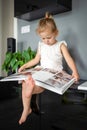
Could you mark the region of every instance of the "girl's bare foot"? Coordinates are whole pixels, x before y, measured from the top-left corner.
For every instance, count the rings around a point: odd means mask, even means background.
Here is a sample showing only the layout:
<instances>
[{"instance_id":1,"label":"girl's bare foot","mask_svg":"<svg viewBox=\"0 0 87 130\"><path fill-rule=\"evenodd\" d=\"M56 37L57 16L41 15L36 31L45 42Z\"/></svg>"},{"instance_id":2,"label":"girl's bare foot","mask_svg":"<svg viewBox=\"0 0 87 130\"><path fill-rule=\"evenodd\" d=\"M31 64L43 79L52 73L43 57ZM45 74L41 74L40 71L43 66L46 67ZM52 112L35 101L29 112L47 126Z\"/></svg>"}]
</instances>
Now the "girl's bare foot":
<instances>
[{"instance_id":1,"label":"girl's bare foot","mask_svg":"<svg viewBox=\"0 0 87 130\"><path fill-rule=\"evenodd\" d=\"M28 116L32 111L31 107L30 109L25 111L26 110L23 111L20 119L19 122L20 125L25 122Z\"/></svg>"}]
</instances>

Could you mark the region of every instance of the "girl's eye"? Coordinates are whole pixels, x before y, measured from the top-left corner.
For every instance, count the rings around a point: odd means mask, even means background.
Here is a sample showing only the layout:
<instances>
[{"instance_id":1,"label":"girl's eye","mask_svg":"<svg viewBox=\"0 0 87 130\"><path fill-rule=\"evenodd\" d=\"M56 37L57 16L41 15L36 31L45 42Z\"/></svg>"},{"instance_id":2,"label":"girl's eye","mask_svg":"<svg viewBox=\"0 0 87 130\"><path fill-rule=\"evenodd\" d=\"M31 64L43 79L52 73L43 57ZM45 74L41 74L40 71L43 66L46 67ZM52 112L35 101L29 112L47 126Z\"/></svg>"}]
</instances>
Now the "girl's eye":
<instances>
[{"instance_id":1,"label":"girl's eye","mask_svg":"<svg viewBox=\"0 0 87 130\"><path fill-rule=\"evenodd\" d=\"M51 37L47 37L47 39L51 39Z\"/></svg>"},{"instance_id":2,"label":"girl's eye","mask_svg":"<svg viewBox=\"0 0 87 130\"><path fill-rule=\"evenodd\" d=\"M41 38L44 40L45 40L45 38Z\"/></svg>"}]
</instances>

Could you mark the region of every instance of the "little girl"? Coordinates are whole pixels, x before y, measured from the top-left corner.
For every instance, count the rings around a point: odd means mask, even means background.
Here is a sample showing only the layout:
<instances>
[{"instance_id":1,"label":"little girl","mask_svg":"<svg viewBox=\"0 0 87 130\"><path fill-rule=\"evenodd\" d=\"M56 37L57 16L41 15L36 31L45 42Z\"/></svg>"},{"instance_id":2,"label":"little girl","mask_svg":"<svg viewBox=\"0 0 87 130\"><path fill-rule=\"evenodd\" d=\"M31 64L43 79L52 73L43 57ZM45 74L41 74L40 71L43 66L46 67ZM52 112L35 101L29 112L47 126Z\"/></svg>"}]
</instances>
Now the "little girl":
<instances>
[{"instance_id":1,"label":"little girl","mask_svg":"<svg viewBox=\"0 0 87 130\"><path fill-rule=\"evenodd\" d=\"M48 68L53 69L60 71L62 71L63 70L62 59L64 57L67 64L70 68L72 72L72 76L76 79L77 82L79 79L79 75L77 70L76 65L74 61L70 55L67 47L67 43L64 41L57 41L56 38L58 35L58 30L56 26L55 22L51 15L48 13L46 13L45 18L42 18L39 22L38 26L36 30L41 39L40 43L39 41L36 57L22 66L20 67L18 71L20 72L27 68L33 67L33 66L38 64L40 61L40 65L44 68ZM33 94L37 94L43 92L44 90L44 88L42 86L38 87L35 83L32 77L31 78L30 74L28 80L24 81L22 81L22 93L23 107L23 111L21 117L19 121L19 124L21 124L26 121L27 117L32 111L32 110L30 106L31 98Z\"/></svg>"}]
</instances>

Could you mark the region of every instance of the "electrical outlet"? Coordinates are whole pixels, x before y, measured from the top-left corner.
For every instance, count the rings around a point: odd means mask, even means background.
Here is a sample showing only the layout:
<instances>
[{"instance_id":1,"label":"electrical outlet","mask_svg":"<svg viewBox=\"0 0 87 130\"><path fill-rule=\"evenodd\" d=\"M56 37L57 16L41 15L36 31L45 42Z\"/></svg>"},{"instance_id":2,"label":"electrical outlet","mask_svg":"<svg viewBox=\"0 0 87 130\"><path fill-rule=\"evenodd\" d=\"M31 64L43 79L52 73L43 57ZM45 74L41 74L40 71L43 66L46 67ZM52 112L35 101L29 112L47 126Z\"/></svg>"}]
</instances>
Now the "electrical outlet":
<instances>
[{"instance_id":1,"label":"electrical outlet","mask_svg":"<svg viewBox=\"0 0 87 130\"><path fill-rule=\"evenodd\" d=\"M21 32L22 34L27 33L31 32L30 31L30 25L25 26L21 27Z\"/></svg>"}]
</instances>

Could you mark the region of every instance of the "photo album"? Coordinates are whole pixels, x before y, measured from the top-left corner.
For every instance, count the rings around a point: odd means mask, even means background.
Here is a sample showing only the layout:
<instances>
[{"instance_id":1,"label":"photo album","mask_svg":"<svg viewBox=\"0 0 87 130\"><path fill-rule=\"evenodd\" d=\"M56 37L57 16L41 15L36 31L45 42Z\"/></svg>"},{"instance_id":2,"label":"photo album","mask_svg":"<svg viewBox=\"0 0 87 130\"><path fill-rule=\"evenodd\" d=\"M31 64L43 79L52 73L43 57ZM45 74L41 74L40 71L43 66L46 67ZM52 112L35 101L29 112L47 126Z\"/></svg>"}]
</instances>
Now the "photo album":
<instances>
[{"instance_id":1,"label":"photo album","mask_svg":"<svg viewBox=\"0 0 87 130\"><path fill-rule=\"evenodd\" d=\"M2 78L0 81L0 82L11 81L17 81L21 83L22 80L24 80L28 79L28 77L30 74L35 81L35 84L44 88L51 91L61 95L63 95L72 84L74 84L75 80L76 79L72 78L72 76L65 71L61 71L61 72L46 68L42 68L41 66L38 66L30 69L26 69L26 70L19 73L15 73L6 77Z\"/></svg>"}]
</instances>

